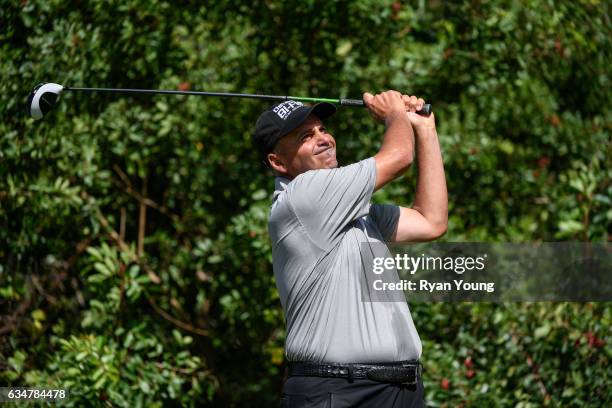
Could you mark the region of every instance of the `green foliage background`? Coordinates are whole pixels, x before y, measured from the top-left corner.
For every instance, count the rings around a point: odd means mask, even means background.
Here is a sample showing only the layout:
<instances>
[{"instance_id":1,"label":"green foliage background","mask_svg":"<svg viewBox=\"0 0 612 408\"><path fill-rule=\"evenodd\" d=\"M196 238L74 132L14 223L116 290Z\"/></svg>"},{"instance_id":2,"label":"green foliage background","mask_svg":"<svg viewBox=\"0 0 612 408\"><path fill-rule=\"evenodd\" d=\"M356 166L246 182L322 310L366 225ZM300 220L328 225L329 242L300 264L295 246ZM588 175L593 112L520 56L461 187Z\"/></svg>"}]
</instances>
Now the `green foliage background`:
<instances>
[{"instance_id":1,"label":"green foliage background","mask_svg":"<svg viewBox=\"0 0 612 408\"><path fill-rule=\"evenodd\" d=\"M449 241L523 242L569 240L606 242L612 225L611 109L610 72L612 57L609 1L461 1L457 2L325 1L178 2L155 0L101 1L3 0L0 13L0 385L71 388L70 406L275 406L283 379L284 321L272 274L266 224L273 179L258 163L249 141L256 117L268 105L259 101L194 98L64 94L56 110L38 123L24 116L25 98L33 85L45 81L74 86L142 87L324 96L360 97L361 93L392 88L419 95L434 104L444 156L450 197ZM426 395L429 406L579 406L610 406L611 309L609 303L508 304L412 304L413 316L423 341ZM343 164L375 154L383 131L363 110L342 109L329 123L337 139ZM377 202L411 203L415 172L376 194Z\"/></svg>"}]
</instances>

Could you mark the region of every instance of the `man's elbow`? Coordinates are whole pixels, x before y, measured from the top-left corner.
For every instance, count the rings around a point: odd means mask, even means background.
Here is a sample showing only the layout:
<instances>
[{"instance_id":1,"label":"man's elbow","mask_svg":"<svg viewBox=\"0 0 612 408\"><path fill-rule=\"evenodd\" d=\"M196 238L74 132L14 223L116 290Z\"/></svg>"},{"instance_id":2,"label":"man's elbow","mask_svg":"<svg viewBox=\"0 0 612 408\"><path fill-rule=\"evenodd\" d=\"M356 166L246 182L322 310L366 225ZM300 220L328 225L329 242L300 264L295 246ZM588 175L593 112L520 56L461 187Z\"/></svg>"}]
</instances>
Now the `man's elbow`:
<instances>
[{"instance_id":1,"label":"man's elbow","mask_svg":"<svg viewBox=\"0 0 612 408\"><path fill-rule=\"evenodd\" d=\"M414 156L409 149L384 149L374 156L376 160L378 173L385 175L392 180L397 178L404 174L411 166L414 160Z\"/></svg>"},{"instance_id":2,"label":"man's elbow","mask_svg":"<svg viewBox=\"0 0 612 408\"><path fill-rule=\"evenodd\" d=\"M396 154L393 160L395 169L395 175L399 176L406 172L410 167L413 163L414 159L413 155L409 152L403 152L400 154Z\"/></svg>"},{"instance_id":3,"label":"man's elbow","mask_svg":"<svg viewBox=\"0 0 612 408\"><path fill-rule=\"evenodd\" d=\"M448 227L448 223L445 221L443 222L439 222L432 225L431 234L431 239L434 240L439 238L443 236L447 231Z\"/></svg>"},{"instance_id":4,"label":"man's elbow","mask_svg":"<svg viewBox=\"0 0 612 408\"><path fill-rule=\"evenodd\" d=\"M409 154L407 154L403 160L404 171L408 170L412 165L414 161L414 155L411 151Z\"/></svg>"}]
</instances>

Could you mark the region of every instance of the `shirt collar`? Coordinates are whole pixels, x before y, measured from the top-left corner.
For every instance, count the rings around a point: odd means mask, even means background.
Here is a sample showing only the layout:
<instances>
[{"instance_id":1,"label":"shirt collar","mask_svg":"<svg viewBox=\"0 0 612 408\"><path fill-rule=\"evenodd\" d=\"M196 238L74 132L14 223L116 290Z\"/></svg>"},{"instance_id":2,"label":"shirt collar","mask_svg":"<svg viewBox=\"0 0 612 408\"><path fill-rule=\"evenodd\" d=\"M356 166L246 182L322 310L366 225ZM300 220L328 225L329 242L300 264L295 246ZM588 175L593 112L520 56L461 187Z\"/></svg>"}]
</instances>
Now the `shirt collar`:
<instances>
[{"instance_id":1,"label":"shirt collar","mask_svg":"<svg viewBox=\"0 0 612 408\"><path fill-rule=\"evenodd\" d=\"M284 191L291 180L287 178L281 176L277 176L275 179L275 190L273 196L273 202L276 201L277 197Z\"/></svg>"}]
</instances>

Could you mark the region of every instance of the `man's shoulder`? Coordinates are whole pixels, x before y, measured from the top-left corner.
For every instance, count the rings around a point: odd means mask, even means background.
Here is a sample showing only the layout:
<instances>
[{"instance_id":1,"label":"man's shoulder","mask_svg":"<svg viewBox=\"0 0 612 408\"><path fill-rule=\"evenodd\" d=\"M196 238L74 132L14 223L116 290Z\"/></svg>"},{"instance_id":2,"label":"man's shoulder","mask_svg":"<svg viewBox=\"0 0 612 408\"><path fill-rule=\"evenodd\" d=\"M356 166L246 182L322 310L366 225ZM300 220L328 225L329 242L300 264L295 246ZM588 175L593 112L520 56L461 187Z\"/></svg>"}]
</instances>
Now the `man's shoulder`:
<instances>
[{"instance_id":1,"label":"man's shoulder","mask_svg":"<svg viewBox=\"0 0 612 408\"><path fill-rule=\"evenodd\" d=\"M332 196L345 190L351 186L357 186L372 179L372 172L375 172L375 165L374 158L372 157L345 166L329 169L313 169L300 174L291 180L279 178L277 182L272 210L279 206L287 205L291 207L300 206L312 207L320 204L320 200L326 197Z\"/></svg>"},{"instance_id":2,"label":"man's shoulder","mask_svg":"<svg viewBox=\"0 0 612 408\"><path fill-rule=\"evenodd\" d=\"M369 166L375 168L375 160L373 156L368 158L345 166L327 169L317 169L309 170L296 176L286 187L290 190L309 188L316 188L321 186L321 184L324 180L338 177L347 178L349 179L356 176L363 168Z\"/></svg>"}]
</instances>

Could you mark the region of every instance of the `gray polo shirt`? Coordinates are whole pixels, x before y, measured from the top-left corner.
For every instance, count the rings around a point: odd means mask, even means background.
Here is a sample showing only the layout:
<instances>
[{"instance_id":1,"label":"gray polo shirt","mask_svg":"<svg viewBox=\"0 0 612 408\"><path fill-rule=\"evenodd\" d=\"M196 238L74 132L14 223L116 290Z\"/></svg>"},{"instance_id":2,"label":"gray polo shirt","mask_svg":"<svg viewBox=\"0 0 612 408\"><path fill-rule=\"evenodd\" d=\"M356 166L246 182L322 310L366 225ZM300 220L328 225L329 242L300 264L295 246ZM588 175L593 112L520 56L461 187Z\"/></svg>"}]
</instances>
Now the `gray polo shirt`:
<instances>
[{"instance_id":1,"label":"gray polo shirt","mask_svg":"<svg viewBox=\"0 0 612 408\"><path fill-rule=\"evenodd\" d=\"M310 170L291 180L277 176L269 223L269 231L272 243L274 273L287 324L286 353L288 361L308 361L347 363L388 362L420 358L422 346L403 294L400 301L388 302L371 302L368 291L361 291L366 274L372 274L372 265L365 265L361 252L380 252L381 242L388 241L396 228L399 217L399 207L392 205L370 205L376 179L376 169L374 157L351 165L334 169Z\"/></svg>"}]
</instances>

